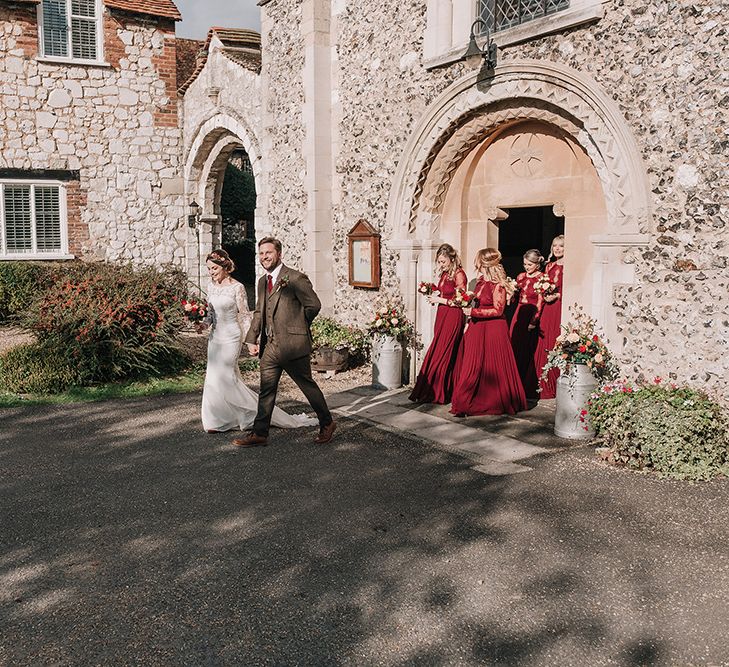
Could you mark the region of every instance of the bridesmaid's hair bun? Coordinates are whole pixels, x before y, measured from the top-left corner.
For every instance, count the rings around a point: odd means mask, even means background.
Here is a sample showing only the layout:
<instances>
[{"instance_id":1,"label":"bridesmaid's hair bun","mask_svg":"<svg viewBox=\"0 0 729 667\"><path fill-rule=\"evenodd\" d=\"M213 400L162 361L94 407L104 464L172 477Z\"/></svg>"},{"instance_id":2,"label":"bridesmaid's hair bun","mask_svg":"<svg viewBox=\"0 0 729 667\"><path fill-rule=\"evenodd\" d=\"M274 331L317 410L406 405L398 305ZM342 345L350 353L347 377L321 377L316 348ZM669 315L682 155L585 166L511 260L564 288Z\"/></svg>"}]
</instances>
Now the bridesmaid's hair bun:
<instances>
[{"instance_id":1,"label":"bridesmaid's hair bun","mask_svg":"<svg viewBox=\"0 0 729 667\"><path fill-rule=\"evenodd\" d=\"M542 267L544 263L544 259L541 253L538 249L530 249L524 253L523 258L528 261L532 262Z\"/></svg>"},{"instance_id":2,"label":"bridesmaid's hair bun","mask_svg":"<svg viewBox=\"0 0 729 667\"><path fill-rule=\"evenodd\" d=\"M211 262L225 269L228 273L232 273L235 269L235 265L227 252L222 249L217 249L207 255L206 260Z\"/></svg>"}]
</instances>

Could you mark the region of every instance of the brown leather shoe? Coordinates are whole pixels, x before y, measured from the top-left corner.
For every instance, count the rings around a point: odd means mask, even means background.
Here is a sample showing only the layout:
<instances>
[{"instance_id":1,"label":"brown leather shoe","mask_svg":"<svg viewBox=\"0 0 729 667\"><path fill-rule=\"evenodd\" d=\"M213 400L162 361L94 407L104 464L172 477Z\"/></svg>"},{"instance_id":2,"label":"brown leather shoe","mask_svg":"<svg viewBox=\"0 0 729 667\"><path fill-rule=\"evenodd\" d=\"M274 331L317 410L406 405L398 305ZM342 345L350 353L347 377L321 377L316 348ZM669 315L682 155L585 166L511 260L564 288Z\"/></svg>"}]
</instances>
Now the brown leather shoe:
<instances>
[{"instance_id":1,"label":"brown leather shoe","mask_svg":"<svg viewBox=\"0 0 729 667\"><path fill-rule=\"evenodd\" d=\"M315 443L319 444L323 444L327 443L331 441L336 427L336 422L332 421L327 426L321 427L320 431L318 435L315 439Z\"/></svg>"},{"instance_id":2,"label":"brown leather shoe","mask_svg":"<svg viewBox=\"0 0 729 667\"><path fill-rule=\"evenodd\" d=\"M246 448L262 446L267 446L268 443L267 436L262 436L254 433L250 433L243 437L231 440L233 445L242 448Z\"/></svg>"}]
</instances>

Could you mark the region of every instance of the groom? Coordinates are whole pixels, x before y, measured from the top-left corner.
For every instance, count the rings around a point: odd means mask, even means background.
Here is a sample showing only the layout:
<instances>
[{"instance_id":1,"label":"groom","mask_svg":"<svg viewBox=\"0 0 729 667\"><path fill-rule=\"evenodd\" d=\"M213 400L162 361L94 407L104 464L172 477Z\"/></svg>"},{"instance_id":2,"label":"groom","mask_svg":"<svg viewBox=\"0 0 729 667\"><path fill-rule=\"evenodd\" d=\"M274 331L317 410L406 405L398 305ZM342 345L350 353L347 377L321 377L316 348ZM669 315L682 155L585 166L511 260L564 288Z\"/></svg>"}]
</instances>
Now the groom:
<instances>
[{"instance_id":1,"label":"groom","mask_svg":"<svg viewBox=\"0 0 729 667\"><path fill-rule=\"evenodd\" d=\"M281 374L285 370L299 387L318 416L320 431L314 442L322 444L331 441L336 426L320 389L312 377L310 361L311 347L310 326L320 310L321 304L307 276L281 264L282 243L276 238L267 237L258 241L259 260L266 273L258 281L256 308L245 341L251 354L260 356L260 389L257 414L252 431L244 437L233 440L233 444L239 447L264 446L268 444L268 434Z\"/></svg>"}]
</instances>

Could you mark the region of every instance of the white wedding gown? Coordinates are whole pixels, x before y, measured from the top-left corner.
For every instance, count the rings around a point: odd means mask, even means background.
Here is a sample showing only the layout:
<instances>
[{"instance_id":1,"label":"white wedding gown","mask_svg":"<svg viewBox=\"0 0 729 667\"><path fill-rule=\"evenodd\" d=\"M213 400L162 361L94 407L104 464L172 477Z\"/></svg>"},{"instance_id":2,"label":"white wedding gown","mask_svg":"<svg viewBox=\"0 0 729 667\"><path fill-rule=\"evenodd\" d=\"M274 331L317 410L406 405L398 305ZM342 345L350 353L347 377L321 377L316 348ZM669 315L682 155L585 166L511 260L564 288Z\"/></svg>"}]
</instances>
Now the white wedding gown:
<instances>
[{"instance_id":1,"label":"white wedding gown","mask_svg":"<svg viewBox=\"0 0 729 667\"><path fill-rule=\"evenodd\" d=\"M218 285L211 282L207 292L211 325L208 343L208 354L202 401L202 421L204 430L225 431L237 428L244 430L252 427L257 411L258 395L244 384L238 364L242 343L252 319L252 314L248 308L245 288L241 283L235 282L230 285ZM293 428L318 425L318 420L304 415L291 415L275 406L273 413L271 425L282 428Z\"/></svg>"}]
</instances>

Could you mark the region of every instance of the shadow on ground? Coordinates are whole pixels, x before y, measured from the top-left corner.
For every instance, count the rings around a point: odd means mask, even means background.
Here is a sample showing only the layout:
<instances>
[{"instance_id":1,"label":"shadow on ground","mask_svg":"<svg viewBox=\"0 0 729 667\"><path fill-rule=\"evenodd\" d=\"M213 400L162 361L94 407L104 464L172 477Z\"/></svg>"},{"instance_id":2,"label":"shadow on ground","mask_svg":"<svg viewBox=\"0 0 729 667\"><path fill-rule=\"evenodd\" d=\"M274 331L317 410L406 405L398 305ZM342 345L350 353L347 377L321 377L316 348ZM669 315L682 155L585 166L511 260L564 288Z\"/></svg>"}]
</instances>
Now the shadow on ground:
<instances>
[{"instance_id":1,"label":"shadow on ground","mask_svg":"<svg viewBox=\"0 0 729 667\"><path fill-rule=\"evenodd\" d=\"M690 486L632 475L597 464L585 448L543 457L533 473L494 478L475 473L461 457L345 419L332 446L314 446L310 430L278 431L273 446L240 452L228 446L228 437L200 433L198 395L132 401L5 410L0 415L1 548L0 553L0 664L347 665L629 665L729 664L725 640L729 563L726 549L729 489L726 481Z\"/></svg>"}]
</instances>

